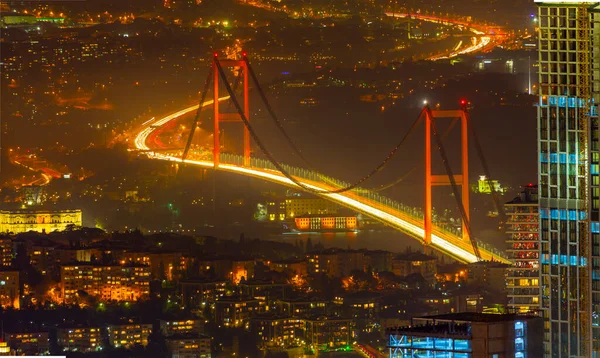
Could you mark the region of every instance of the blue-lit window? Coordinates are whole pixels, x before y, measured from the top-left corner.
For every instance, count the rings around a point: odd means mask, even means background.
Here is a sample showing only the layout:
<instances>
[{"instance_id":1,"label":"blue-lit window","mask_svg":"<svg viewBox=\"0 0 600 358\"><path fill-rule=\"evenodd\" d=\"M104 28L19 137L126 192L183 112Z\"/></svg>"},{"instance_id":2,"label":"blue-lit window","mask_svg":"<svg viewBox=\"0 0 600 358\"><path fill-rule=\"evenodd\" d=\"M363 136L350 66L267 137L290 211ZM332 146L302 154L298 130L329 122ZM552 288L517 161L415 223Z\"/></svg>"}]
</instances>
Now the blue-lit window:
<instances>
[{"instance_id":1,"label":"blue-lit window","mask_svg":"<svg viewBox=\"0 0 600 358\"><path fill-rule=\"evenodd\" d=\"M572 164L578 164L577 158L576 154L569 154L569 163Z\"/></svg>"},{"instance_id":2,"label":"blue-lit window","mask_svg":"<svg viewBox=\"0 0 600 358\"><path fill-rule=\"evenodd\" d=\"M435 349L446 350L451 350L453 349L452 345L454 341L450 338L435 338L434 343L434 345Z\"/></svg>"},{"instance_id":3,"label":"blue-lit window","mask_svg":"<svg viewBox=\"0 0 600 358\"><path fill-rule=\"evenodd\" d=\"M556 265L557 265L559 261L558 259L558 255L556 254L552 254L551 257L551 264Z\"/></svg>"},{"instance_id":4,"label":"blue-lit window","mask_svg":"<svg viewBox=\"0 0 600 358\"><path fill-rule=\"evenodd\" d=\"M600 233L600 223L598 222L592 222L591 225L591 232L594 233Z\"/></svg>"},{"instance_id":5,"label":"blue-lit window","mask_svg":"<svg viewBox=\"0 0 600 358\"><path fill-rule=\"evenodd\" d=\"M469 340L464 340L456 339L454 343L455 351L457 351L470 352L472 348L471 347L471 341Z\"/></svg>"},{"instance_id":6,"label":"blue-lit window","mask_svg":"<svg viewBox=\"0 0 600 358\"><path fill-rule=\"evenodd\" d=\"M526 348L527 334L527 323L524 321L515 321L514 325L515 333L515 338L514 342L515 346L515 358L526 358L526 354L527 346Z\"/></svg>"},{"instance_id":7,"label":"blue-lit window","mask_svg":"<svg viewBox=\"0 0 600 358\"><path fill-rule=\"evenodd\" d=\"M550 163L557 163L558 161L558 157L557 153L550 153L549 156L550 159Z\"/></svg>"},{"instance_id":8,"label":"blue-lit window","mask_svg":"<svg viewBox=\"0 0 600 358\"><path fill-rule=\"evenodd\" d=\"M555 106L557 103L557 97L555 96L548 96L548 101L549 105Z\"/></svg>"},{"instance_id":9,"label":"blue-lit window","mask_svg":"<svg viewBox=\"0 0 600 358\"><path fill-rule=\"evenodd\" d=\"M567 263L567 255L560 255L560 264L566 265Z\"/></svg>"},{"instance_id":10,"label":"blue-lit window","mask_svg":"<svg viewBox=\"0 0 600 358\"><path fill-rule=\"evenodd\" d=\"M577 98L573 97L569 97L571 98L568 98L568 107L571 108L575 108L577 105Z\"/></svg>"},{"instance_id":11,"label":"blue-lit window","mask_svg":"<svg viewBox=\"0 0 600 358\"><path fill-rule=\"evenodd\" d=\"M427 337L423 337L413 336L412 345L413 348L433 348L433 338Z\"/></svg>"},{"instance_id":12,"label":"blue-lit window","mask_svg":"<svg viewBox=\"0 0 600 358\"><path fill-rule=\"evenodd\" d=\"M560 209L562 210L559 210L560 219L563 220L567 220L567 211L564 209Z\"/></svg>"},{"instance_id":13,"label":"blue-lit window","mask_svg":"<svg viewBox=\"0 0 600 358\"><path fill-rule=\"evenodd\" d=\"M573 210L569 210L568 212L569 216L569 220L572 221L576 221L577 219L577 211Z\"/></svg>"},{"instance_id":14,"label":"blue-lit window","mask_svg":"<svg viewBox=\"0 0 600 358\"><path fill-rule=\"evenodd\" d=\"M558 209L551 209L551 213L550 211L551 217L553 219L559 219L559 213Z\"/></svg>"},{"instance_id":15,"label":"blue-lit window","mask_svg":"<svg viewBox=\"0 0 600 358\"><path fill-rule=\"evenodd\" d=\"M540 217L543 219L548 219L549 217L549 209L545 208L541 208L539 214L540 212Z\"/></svg>"},{"instance_id":16,"label":"blue-lit window","mask_svg":"<svg viewBox=\"0 0 600 358\"><path fill-rule=\"evenodd\" d=\"M575 256L571 255L569 258L569 265L572 266L577 266L577 265L578 259L577 261L577 256Z\"/></svg>"},{"instance_id":17,"label":"blue-lit window","mask_svg":"<svg viewBox=\"0 0 600 358\"><path fill-rule=\"evenodd\" d=\"M561 97L558 97L558 106L561 107L566 107L567 103L567 98L563 96L559 96Z\"/></svg>"}]
</instances>

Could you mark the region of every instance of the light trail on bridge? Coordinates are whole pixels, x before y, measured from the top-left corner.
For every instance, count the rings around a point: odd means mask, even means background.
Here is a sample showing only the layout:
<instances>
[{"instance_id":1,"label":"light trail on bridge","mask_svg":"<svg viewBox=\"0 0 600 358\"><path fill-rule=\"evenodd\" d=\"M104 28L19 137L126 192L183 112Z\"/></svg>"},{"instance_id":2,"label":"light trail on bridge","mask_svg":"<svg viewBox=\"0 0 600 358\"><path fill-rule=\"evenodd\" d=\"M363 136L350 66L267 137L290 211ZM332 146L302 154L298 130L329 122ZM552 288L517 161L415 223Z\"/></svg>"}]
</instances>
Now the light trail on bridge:
<instances>
[{"instance_id":1,"label":"light trail on bridge","mask_svg":"<svg viewBox=\"0 0 600 358\"><path fill-rule=\"evenodd\" d=\"M461 55L481 51L493 45L497 45L491 38L504 38L504 33L494 33L493 29L485 25L480 25L452 19L443 18L427 15L402 13L386 12L385 15L390 17L399 18L413 18L417 20L442 24L448 26L463 26L477 36L472 38L475 39L473 44L462 49L454 49L446 54L433 56L428 59L433 61L452 58Z\"/></svg>"},{"instance_id":2,"label":"light trail on bridge","mask_svg":"<svg viewBox=\"0 0 600 358\"><path fill-rule=\"evenodd\" d=\"M378 208L381 204L359 196L351 192L339 193L324 193L317 195L362 213L409 235L423 242L425 232L423 228L419 226L418 222L399 211L393 214ZM183 160L172 155L154 152L148 146L146 142L149 136L161 126L173 120L198 109L199 105L193 105L154 121L146 122L146 126L142 126L134 141L136 149L142 151L149 157L153 159L189 164L207 168L214 168L213 161L187 159ZM474 262L478 261L470 243L450 234L439 232L432 234L432 240L431 245L437 249L463 262ZM220 163L217 169L266 180L297 189L301 189L299 186L276 170L241 166L232 164ZM317 191L326 191L333 188L329 185L297 177L296 179L308 187ZM494 260L508 263L509 261L485 249L480 249L482 258L486 260ZM213 100L203 102L203 107L212 105ZM219 101L228 100L228 96L219 98Z\"/></svg>"}]
</instances>

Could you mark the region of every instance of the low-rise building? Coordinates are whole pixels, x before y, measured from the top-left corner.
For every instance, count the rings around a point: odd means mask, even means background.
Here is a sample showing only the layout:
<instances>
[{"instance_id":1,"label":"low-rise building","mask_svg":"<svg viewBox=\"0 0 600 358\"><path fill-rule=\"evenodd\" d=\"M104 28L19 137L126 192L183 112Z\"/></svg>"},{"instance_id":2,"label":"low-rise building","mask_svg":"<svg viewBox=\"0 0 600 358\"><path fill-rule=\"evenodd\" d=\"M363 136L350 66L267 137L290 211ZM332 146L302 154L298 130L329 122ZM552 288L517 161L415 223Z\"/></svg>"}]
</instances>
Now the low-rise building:
<instances>
[{"instance_id":1,"label":"low-rise building","mask_svg":"<svg viewBox=\"0 0 600 358\"><path fill-rule=\"evenodd\" d=\"M145 298L149 296L149 290L150 272L148 266L134 265L107 265L85 264L73 264L61 266L61 293L65 303L74 303L78 301L78 292L82 291L103 301L135 301Z\"/></svg>"},{"instance_id":2,"label":"low-rise building","mask_svg":"<svg viewBox=\"0 0 600 358\"><path fill-rule=\"evenodd\" d=\"M332 349L344 347L352 344L354 336L353 329L353 320L349 318L336 317L332 316L316 316L305 319L305 340L306 344L315 350Z\"/></svg>"},{"instance_id":3,"label":"low-rise building","mask_svg":"<svg viewBox=\"0 0 600 358\"><path fill-rule=\"evenodd\" d=\"M71 225L78 226L82 226L82 213L80 209L72 210L46 210L24 209L16 210L0 210L0 232L11 232L16 234L31 231L44 232L49 233L57 230L62 231Z\"/></svg>"},{"instance_id":4,"label":"low-rise building","mask_svg":"<svg viewBox=\"0 0 600 358\"><path fill-rule=\"evenodd\" d=\"M488 262L482 261L480 262L470 263L467 267L467 282L470 284L478 284L487 287L497 293L506 295L506 279L508 270L512 267L510 265L498 262Z\"/></svg>"},{"instance_id":5,"label":"low-rise building","mask_svg":"<svg viewBox=\"0 0 600 358\"><path fill-rule=\"evenodd\" d=\"M413 274L420 274L425 280L431 284L435 282L435 278L437 271L437 262L436 258L419 252L411 252L397 255L392 261L392 271L395 275L404 277Z\"/></svg>"},{"instance_id":6,"label":"low-rise building","mask_svg":"<svg viewBox=\"0 0 600 358\"><path fill-rule=\"evenodd\" d=\"M148 345L148 339L152 331L152 324L125 323L127 324L107 325L107 333L109 344L116 348L120 347L131 348L137 345L144 346Z\"/></svg>"},{"instance_id":7,"label":"low-rise building","mask_svg":"<svg viewBox=\"0 0 600 358\"><path fill-rule=\"evenodd\" d=\"M543 322L541 317L507 314L455 313L451 314L413 318L411 326L393 328L387 330L389 354L390 358L411 357L416 355L425 356L482 357L543 357L542 334Z\"/></svg>"},{"instance_id":8,"label":"low-rise building","mask_svg":"<svg viewBox=\"0 0 600 358\"><path fill-rule=\"evenodd\" d=\"M5 308L11 307L16 309L20 309L20 294L19 275L19 271L8 271L0 270L0 307Z\"/></svg>"},{"instance_id":9,"label":"low-rise building","mask_svg":"<svg viewBox=\"0 0 600 358\"><path fill-rule=\"evenodd\" d=\"M286 348L292 346L299 346L302 340L302 332L304 328L304 322L302 319L275 315L263 314L252 318L250 322L250 328L256 338L258 347L279 347Z\"/></svg>"},{"instance_id":10,"label":"low-rise building","mask_svg":"<svg viewBox=\"0 0 600 358\"><path fill-rule=\"evenodd\" d=\"M312 316L317 314L321 315L325 315L329 306L331 305L331 301L316 297L301 296L299 297L280 299L275 302L276 305L280 314L290 317L297 317Z\"/></svg>"},{"instance_id":11,"label":"low-rise building","mask_svg":"<svg viewBox=\"0 0 600 358\"><path fill-rule=\"evenodd\" d=\"M203 322L198 319L183 319L179 320L160 320L159 323L162 334L166 337L174 335L199 334L203 333Z\"/></svg>"},{"instance_id":12,"label":"low-rise building","mask_svg":"<svg viewBox=\"0 0 600 358\"><path fill-rule=\"evenodd\" d=\"M18 355L46 355L49 351L49 337L48 332L30 331L24 331L22 332L4 332L4 341L8 342L8 346Z\"/></svg>"},{"instance_id":13,"label":"low-rise building","mask_svg":"<svg viewBox=\"0 0 600 358\"><path fill-rule=\"evenodd\" d=\"M13 254L13 243L11 238L7 236L2 236L0 239L0 266L4 267L8 267L12 266Z\"/></svg>"},{"instance_id":14,"label":"low-rise building","mask_svg":"<svg viewBox=\"0 0 600 358\"><path fill-rule=\"evenodd\" d=\"M203 308L208 304L210 304L225 296L226 288L228 282L224 280L189 279L180 281L182 299L184 306L194 308Z\"/></svg>"},{"instance_id":15,"label":"low-rise building","mask_svg":"<svg viewBox=\"0 0 600 358\"><path fill-rule=\"evenodd\" d=\"M242 295L269 302L271 302L277 299L283 298L291 292L291 285L286 283L277 283L272 281L258 280L247 280L249 281L240 282L238 285Z\"/></svg>"},{"instance_id":16,"label":"low-rise building","mask_svg":"<svg viewBox=\"0 0 600 358\"><path fill-rule=\"evenodd\" d=\"M290 273L294 275L302 276L306 276L308 273L307 267L307 263L306 259L287 259L285 260L271 261L269 265L270 270L280 272L286 272Z\"/></svg>"},{"instance_id":17,"label":"low-rise building","mask_svg":"<svg viewBox=\"0 0 600 358\"><path fill-rule=\"evenodd\" d=\"M166 338L167 345L171 354L170 357L175 358L211 358L211 338L203 335L191 335L175 335Z\"/></svg>"},{"instance_id":18,"label":"low-rise building","mask_svg":"<svg viewBox=\"0 0 600 358\"><path fill-rule=\"evenodd\" d=\"M76 327L62 327L57 330L57 343L64 351L71 352L84 352L82 353L98 351L102 349L102 342L101 327L86 327L78 326Z\"/></svg>"},{"instance_id":19,"label":"low-rise building","mask_svg":"<svg viewBox=\"0 0 600 358\"><path fill-rule=\"evenodd\" d=\"M220 299L215 302L215 320L217 325L227 327L242 327L248 323L249 319L258 314L264 312L266 306L266 302L254 298L239 296L228 296Z\"/></svg>"}]
</instances>

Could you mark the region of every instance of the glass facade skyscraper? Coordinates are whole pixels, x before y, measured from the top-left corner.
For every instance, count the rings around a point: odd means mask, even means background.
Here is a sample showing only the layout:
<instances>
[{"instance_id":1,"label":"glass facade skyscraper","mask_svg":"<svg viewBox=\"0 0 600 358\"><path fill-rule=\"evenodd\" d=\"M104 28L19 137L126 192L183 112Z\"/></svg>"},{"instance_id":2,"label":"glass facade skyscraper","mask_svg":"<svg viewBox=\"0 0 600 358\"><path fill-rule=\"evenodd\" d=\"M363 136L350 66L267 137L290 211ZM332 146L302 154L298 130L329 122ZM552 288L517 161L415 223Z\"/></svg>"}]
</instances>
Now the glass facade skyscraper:
<instances>
[{"instance_id":1,"label":"glass facade skyscraper","mask_svg":"<svg viewBox=\"0 0 600 358\"><path fill-rule=\"evenodd\" d=\"M600 357L600 223L599 130L597 108L599 102L600 56L599 46L600 24L599 2L564 0L536 0L538 7L539 38L538 43L539 79L538 132L539 170L540 262L541 306L544 323L544 349L546 357Z\"/></svg>"}]
</instances>

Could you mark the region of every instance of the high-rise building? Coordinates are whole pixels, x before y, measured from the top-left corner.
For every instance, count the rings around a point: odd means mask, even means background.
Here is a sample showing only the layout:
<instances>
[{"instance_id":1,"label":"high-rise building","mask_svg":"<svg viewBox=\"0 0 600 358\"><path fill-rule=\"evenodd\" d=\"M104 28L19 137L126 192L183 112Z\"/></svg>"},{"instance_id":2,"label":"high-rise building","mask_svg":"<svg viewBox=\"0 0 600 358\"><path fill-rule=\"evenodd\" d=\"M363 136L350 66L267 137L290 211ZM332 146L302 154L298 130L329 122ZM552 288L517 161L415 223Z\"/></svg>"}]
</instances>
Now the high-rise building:
<instances>
[{"instance_id":1,"label":"high-rise building","mask_svg":"<svg viewBox=\"0 0 600 358\"><path fill-rule=\"evenodd\" d=\"M507 239L507 251L513 265L507 269L506 282L508 301L508 307L515 312L528 313L539 313L539 234L538 189L537 185L531 184L524 187L522 192L512 200L504 205L507 221L506 233L510 236Z\"/></svg>"},{"instance_id":2,"label":"high-rise building","mask_svg":"<svg viewBox=\"0 0 600 358\"><path fill-rule=\"evenodd\" d=\"M544 322L544 348L546 357L600 357L600 167L598 108L600 89L600 3L596 1L552 0L533 0L538 4L539 88L538 121L540 239L541 245L541 305Z\"/></svg>"}]
</instances>

